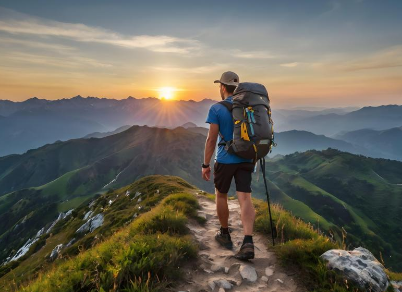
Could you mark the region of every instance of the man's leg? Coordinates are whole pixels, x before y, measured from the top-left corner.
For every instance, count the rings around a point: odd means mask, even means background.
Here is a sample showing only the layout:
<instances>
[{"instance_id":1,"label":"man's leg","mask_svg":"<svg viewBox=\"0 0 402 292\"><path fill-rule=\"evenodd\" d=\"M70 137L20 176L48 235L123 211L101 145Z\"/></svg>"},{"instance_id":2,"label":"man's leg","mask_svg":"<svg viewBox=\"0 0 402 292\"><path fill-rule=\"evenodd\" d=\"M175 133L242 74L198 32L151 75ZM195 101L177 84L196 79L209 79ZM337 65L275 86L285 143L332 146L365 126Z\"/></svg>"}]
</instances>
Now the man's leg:
<instances>
[{"instance_id":1,"label":"man's leg","mask_svg":"<svg viewBox=\"0 0 402 292\"><path fill-rule=\"evenodd\" d=\"M215 187L215 192L216 196L215 197L217 214L221 225L224 228L228 228L229 209L228 208L228 197L227 193L220 193Z\"/></svg>"},{"instance_id":2,"label":"man's leg","mask_svg":"<svg viewBox=\"0 0 402 292\"><path fill-rule=\"evenodd\" d=\"M244 235L248 235L252 236L255 218L255 209L252 202L251 197L251 193L241 192L236 192L238 197L239 205L240 203L241 214L241 218L243 226L243 229Z\"/></svg>"},{"instance_id":3,"label":"man's leg","mask_svg":"<svg viewBox=\"0 0 402 292\"><path fill-rule=\"evenodd\" d=\"M241 247L239 251L235 256L235 258L243 260L254 259L254 248L252 236L255 218L255 211L254 206L251 199L251 188L252 172L254 168L254 164L250 163L245 163L240 165L238 169L235 173L236 189L241 211L241 218L243 225L244 239Z\"/></svg>"},{"instance_id":4,"label":"man's leg","mask_svg":"<svg viewBox=\"0 0 402 292\"><path fill-rule=\"evenodd\" d=\"M227 164L215 163L214 168L215 197L217 214L221 225L214 238L223 246L229 249L233 249L233 243L230 234L228 224L229 213L228 202L228 193L233 174L231 170L232 166Z\"/></svg>"}]
</instances>

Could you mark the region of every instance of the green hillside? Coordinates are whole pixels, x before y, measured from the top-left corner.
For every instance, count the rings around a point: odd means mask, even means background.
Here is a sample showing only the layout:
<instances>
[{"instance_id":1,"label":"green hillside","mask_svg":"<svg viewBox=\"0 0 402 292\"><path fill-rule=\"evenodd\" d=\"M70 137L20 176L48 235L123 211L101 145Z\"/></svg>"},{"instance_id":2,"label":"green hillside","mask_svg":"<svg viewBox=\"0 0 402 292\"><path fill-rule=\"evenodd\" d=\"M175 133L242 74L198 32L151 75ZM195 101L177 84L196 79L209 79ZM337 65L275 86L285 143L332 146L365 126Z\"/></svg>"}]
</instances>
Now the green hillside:
<instances>
[{"instance_id":1,"label":"green hillside","mask_svg":"<svg viewBox=\"0 0 402 292\"><path fill-rule=\"evenodd\" d=\"M195 188L178 177L168 176L148 176L122 188L102 195L95 199L88 199L65 218L54 225L50 233L41 235L39 239L22 258L0 267L0 290L7 289L29 291L57 291L52 288L58 286L63 291L89 291L97 287L107 291L118 281L121 287L134 287L125 273L144 279L148 279L148 271L152 271L152 279L155 283L155 288L161 289L175 277L180 276L178 266L182 260L195 258L197 248L191 241L185 223L188 216L202 223L205 219L196 215L196 211L199 207L196 198L187 192ZM102 277L97 282L90 278L81 283L86 270L96 269L95 263L89 263L90 257L101 257L99 264L102 264ZM103 216L103 223L96 229L81 234L76 231L91 218L95 218L99 213ZM45 272L51 279L31 284L28 290L20 288ZM61 253L54 259L49 258L52 251L59 244L65 245ZM121 276L118 280L113 276L118 265L122 265L124 260L125 269L120 270ZM156 286L157 277L164 280ZM47 223L45 230L50 227Z\"/></svg>"},{"instance_id":2,"label":"green hillside","mask_svg":"<svg viewBox=\"0 0 402 292\"><path fill-rule=\"evenodd\" d=\"M321 151L309 151L287 155L282 158L267 163L268 177L274 186L271 186L274 199L282 204L284 208L290 210L297 216L331 233L338 238L342 237L341 227L347 232L346 243L352 246L366 246L378 257L382 256L387 264L397 270L402 270L402 247L400 243L402 236L402 185L398 184L397 176L402 179L402 163L383 159L374 159L356 155L332 149ZM310 208L303 210L299 207L294 207L295 202L283 200L285 194L300 204L306 205ZM313 216L320 216L325 219L324 221Z\"/></svg>"},{"instance_id":3,"label":"green hillside","mask_svg":"<svg viewBox=\"0 0 402 292\"><path fill-rule=\"evenodd\" d=\"M0 195L30 187L38 187L48 183L71 171L80 169L69 183L69 193L74 192L82 193L78 188L84 181L86 190L95 191L112 181L120 173L119 178L116 183L110 186L117 187L132 182L134 172L137 176L158 173L183 175L184 178L194 182L192 174L192 161L187 161L186 157L193 157L194 163L202 160L202 149L205 139L203 135L179 128L173 130L143 126L134 126L120 133L102 138L76 139L50 144L31 150L21 155L11 155L0 158Z\"/></svg>"},{"instance_id":4,"label":"green hillside","mask_svg":"<svg viewBox=\"0 0 402 292\"><path fill-rule=\"evenodd\" d=\"M200 191L179 177L154 175L142 178L133 183L84 202L70 214L53 225L50 233L42 234L22 258L0 267L0 290L13 292L18 291L55 291L59 292L74 291L144 291L151 292L174 291L175 283L182 278L184 271L182 267L185 262L197 259L199 247L190 234L186 223L191 219L204 225L206 218L197 216L197 210L200 209L195 193L203 194L214 201L214 196ZM272 249L280 259L283 265L295 270L296 277L302 280L308 290L317 292L332 291L344 292L348 291L361 292L350 283L345 283L335 272L327 271L319 256L329 249L343 246L318 232L311 224L307 224L293 216L278 205L273 205L273 218L279 232L276 239L277 245ZM267 205L264 201L253 198L253 204L256 209L255 232L270 234ZM77 232L98 216L103 218L102 222L93 228L81 233ZM400 279L402 275L388 272L392 279ZM61 246L57 253L53 252Z\"/></svg>"},{"instance_id":5,"label":"green hillside","mask_svg":"<svg viewBox=\"0 0 402 292\"><path fill-rule=\"evenodd\" d=\"M73 209L89 198L126 185L143 176L155 174L166 174L179 176L196 186L209 192L213 192L213 182L202 180L199 166L202 160L205 136L180 127L174 130L134 126L125 131L105 138L78 139L56 143L39 148L20 156L9 156L0 158L0 185L4 189L20 189L0 196L0 262L2 262L32 237L45 225L56 219L60 213ZM267 160L267 173L268 185L274 202L279 203L296 216L324 231L340 241L347 232L346 242L351 246L366 246L378 257L382 256L386 264L398 271L402 271L402 249L400 243L402 236L402 202L402 162L384 159L375 159L330 149L325 150L300 152ZM265 194L262 177L258 181L255 173L252 186L254 198L265 199ZM230 193L234 195L234 181Z\"/></svg>"},{"instance_id":6,"label":"green hillside","mask_svg":"<svg viewBox=\"0 0 402 292\"><path fill-rule=\"evenodd\" d=\"M12 252L16 248L21 246L38 232L42 226L56 219L60 212L65 212L76 207L89 198L104 193L108 190L126 185L143 176L154 174L170 174L180 176L192 183L196 183L202 186L208 183L199 184L198 174L199 170L199 163L202 159L202 149L205 138L200 134L189 132L182 128L172 130L156 128L134 126L127 130L118 134L100 139L95 138L87 139L78 139L52 144L30 151L24 155L3 157L0 163L2 172L0 182L0 186L16 189L28 187L0 196L0 262L4 261Z\"/></svg>"}]
</instances>

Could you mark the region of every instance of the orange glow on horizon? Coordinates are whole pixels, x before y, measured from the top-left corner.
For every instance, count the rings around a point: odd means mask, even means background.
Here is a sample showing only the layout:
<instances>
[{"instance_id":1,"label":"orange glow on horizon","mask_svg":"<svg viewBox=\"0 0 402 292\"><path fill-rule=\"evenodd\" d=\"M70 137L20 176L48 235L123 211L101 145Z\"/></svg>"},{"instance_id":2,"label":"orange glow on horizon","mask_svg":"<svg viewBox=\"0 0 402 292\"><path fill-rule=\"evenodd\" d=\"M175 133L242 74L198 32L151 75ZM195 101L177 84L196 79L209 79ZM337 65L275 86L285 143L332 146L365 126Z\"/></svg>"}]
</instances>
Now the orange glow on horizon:
<instances>
[{"instance_id":1,"label":"orange glow on horizon","mask_svg":"<svg viewBox=\"0 0 402 292\"><path fill-rule=\"evenodd\" d=\"M170 100L175 99L175 93L177 90L176 88L172 87L162 87L158 89L159 94L159 98L161 99Z\"/></svg>"}]
</instances>

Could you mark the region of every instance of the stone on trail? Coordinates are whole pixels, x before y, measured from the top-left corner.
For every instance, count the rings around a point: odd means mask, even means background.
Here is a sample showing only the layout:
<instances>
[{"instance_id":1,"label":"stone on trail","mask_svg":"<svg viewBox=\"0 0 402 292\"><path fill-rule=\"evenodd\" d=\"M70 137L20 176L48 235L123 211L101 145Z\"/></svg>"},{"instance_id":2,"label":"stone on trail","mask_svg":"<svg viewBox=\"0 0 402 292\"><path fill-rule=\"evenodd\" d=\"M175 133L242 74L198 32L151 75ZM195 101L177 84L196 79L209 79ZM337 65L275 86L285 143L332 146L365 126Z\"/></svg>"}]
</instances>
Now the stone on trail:
<instances>
[{"instance_id":1,"label":"stone on trail","mask_svg":"<svg viewBox=\"0 0 402 292\"><path fill-rule=\"evenodd\" d=\"M257 279L257 274L255 268L248 265L241 265L239 269L241 275L243 279L245 279L251 282L255 282Z\"/></svg>"},{"instance_id":2,"label":"stone on trail","mask_svg":"<svg viewBox=\"0 0 402 292\"><path fill-rule=\"evenodd\" d=\"M269 277L273 275L274 271L274 267L273 266L269 266L271 267L267 267L265 270L265 273L267 277Z\"/></svg>"},{"instance_id":3,"label":"stone on trail","mask_svg":"<svg viewBox=\"0 0 402 292\"><path fill-rule=\"evenodd\" d=\"M387 290L389 284L388 279L383 266L373 255L371 252L364 248L360 247L353 250L354 251L349 251L333 249L328 251L320 256L327 261L327 267L341 273L342 276L350 281L355 283L363 289L371 289L372 292L382 292Z\"/></svg>"},{"instance_id":4,"label":"stone on trail","mask_svg":"<svg viewBox=\"0 0 402 292\"><path fill-rule=\"evenodd\" d=\"M262 276L261 279L262 281L267 282L268 280L268 278L266 276Z\"/></svg>"},{"instance_id":5,"label":"stone on trail","mask_svg":"<svg viewBox=\"0 0 402 292\"><path fill-rule=\"evenodd\" d=\"M221 288L217 291L220 292L224 292L226 291L222 288Z\"/></svg>"},{"instance_id":6,"label":"stone on trail","mask_svg":"<svg viewBox=\"0 0 402 292\"><path fill-rule=\"evenodd\" d=\"M227 289L231 289L233 286L233 284L232 284L225 279L221 279L217 281L216 281L218 285L222 288Z\"/></svg>"},{"instance_id":7,"label":"stone on trail","mask_svg":"<svg viewBox=\"0 0 402 292\"><path fill-rule=\"evenodd\" d=\"M215 282L212 280L211 279L208 283L208 286L212 289L210 290L214 290L216 286Z\"/></svg>"},{"instance_id":8,"label":"stone on trail","mask_svg":"<svg viewBox=\"0 0 402 292\"><path fill-rule=\"evenodd\" d=\"M224 272L227 274L229 271L229 267L224 267Z\"/></svg>"},{"instance_id":9,"label":"stone on trail","mask_svg":"<svg viewBox=\"0 0 402 292\"><path fill-rule=\"evenodd\" d=\"M237 270L240 266L240 263L234 263L230 266L229 270L233 268L237 268Z\"/></svg>"},{"instance_id":10,"label":"stone on trail","mask_svg":"<svg viewBox=\"0 0 402 292\"><path fill-rule=\"evenodd\" d=\"M220 271L224 268L223 267L215 264L213 264L210 268L211 271L216 272Z\"/></svg>"}]
</instances>

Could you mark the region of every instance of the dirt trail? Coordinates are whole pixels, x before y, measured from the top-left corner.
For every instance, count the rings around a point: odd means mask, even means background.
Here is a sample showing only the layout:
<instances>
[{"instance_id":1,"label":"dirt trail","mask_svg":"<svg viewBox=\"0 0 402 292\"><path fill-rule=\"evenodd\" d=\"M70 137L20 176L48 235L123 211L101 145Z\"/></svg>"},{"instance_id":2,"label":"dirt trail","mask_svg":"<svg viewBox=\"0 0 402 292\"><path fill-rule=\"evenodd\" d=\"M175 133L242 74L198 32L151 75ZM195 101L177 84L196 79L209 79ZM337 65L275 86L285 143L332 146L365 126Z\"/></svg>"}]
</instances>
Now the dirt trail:
<instances>
[{"instance_id":1,"label":"dirt trail","mask_svg":"<svg viewBox=\"0 0 402 292\"><path fill-rule=\"evenodd\" d=\"M241 292L245 291L250 292L261 292L265 291L274 292L290 292L295 291L302 292L306 290L297 284L293 274L289 271L284 270L278 263L274 253L268 250L268 236L255 233L254 231L253 238L255 249L255 258L248 261L237 260L233 256L240 248L244 236L240 216L240 207L237 199L228 201L229 207L229 226L232 230L231 237L234 244L233 250L229 250L222 247L215 241L214 237L220 225L216 212L216 203L197 193L196 196L202 208L198 213L207 219L207 223L203 226L192 220L187 223L194 237L199 244L200 248L198 261L186 264L183 268L186 272L185 280L179 283L172 291L202 292L217 291L222 292L226 291Z\"/></svg>"}]
</instances>

